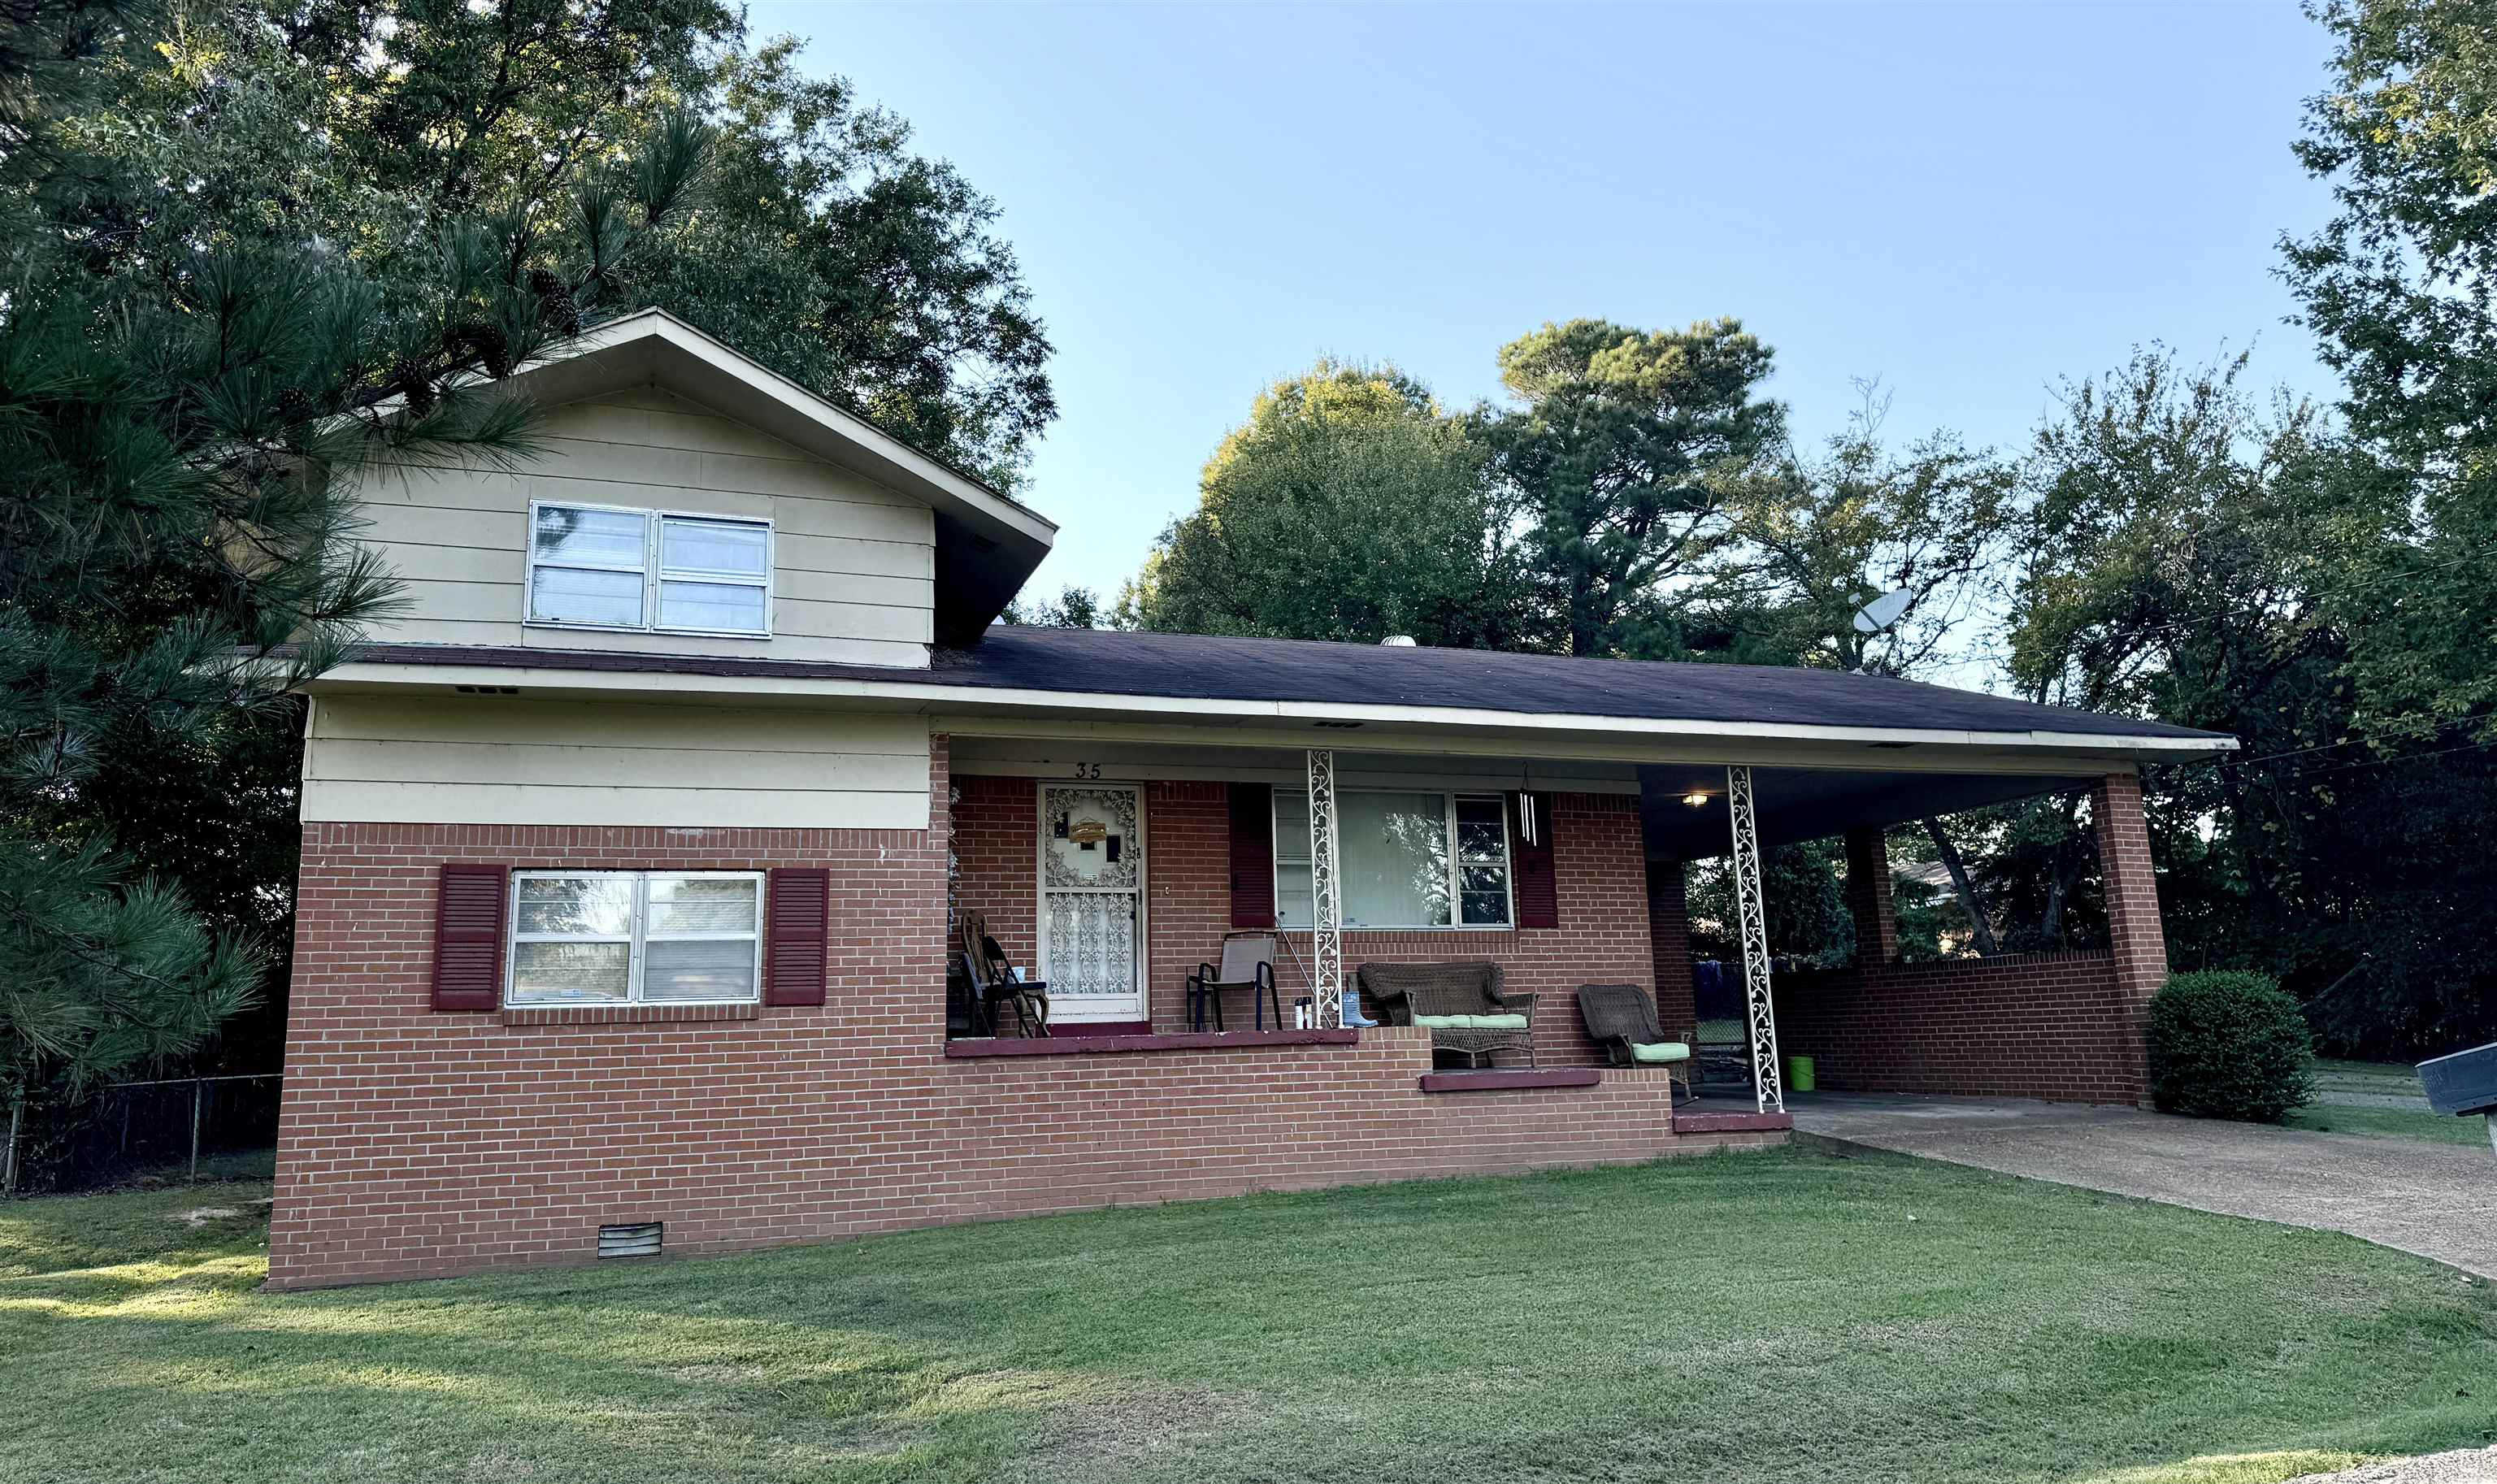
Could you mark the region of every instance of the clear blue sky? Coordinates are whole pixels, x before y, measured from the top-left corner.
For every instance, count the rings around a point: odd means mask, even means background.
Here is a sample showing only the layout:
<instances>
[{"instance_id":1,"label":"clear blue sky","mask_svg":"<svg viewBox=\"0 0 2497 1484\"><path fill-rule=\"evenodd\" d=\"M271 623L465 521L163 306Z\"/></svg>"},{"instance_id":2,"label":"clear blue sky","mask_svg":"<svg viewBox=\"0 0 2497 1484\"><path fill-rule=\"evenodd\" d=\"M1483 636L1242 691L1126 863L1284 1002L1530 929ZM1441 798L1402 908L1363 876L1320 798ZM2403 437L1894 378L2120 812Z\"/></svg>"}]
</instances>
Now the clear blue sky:
<instances>
[{"instance_id":1,"label":"clear blue sky","mask_svg":"<svg viewBox=\"0 0 2497 1484\"><path fill-rule=\"evenodd\" d=\"M1053 339L1060 415L1038 450L1027 497L1064 527L1035 591L1074 582L1112 595L1169 519L1193 507L1198 467L1262 384L1325 355L1396 361L1456 405L1497 394L1496 348L1544 321L1590 314L1648 328L1733 314L1777 348L1775 392L1813 437L1834 430L1857 401L1852 379L1879 376L1893 393L1892 432L1954 427L1978 444L2021 444L2061 376L2097 372L2154 338L2198 358L2252 344L2259 377L2321 394L2330 388L2273 271L2277 234L2320 221L2326 199L2289 155L2302 99L2322 87L2326 40L2292 4L1802 8L811 6L757 0L754 31L810 37L806 65L840 75L915 124L919 149L950 159L997 203Z\"/></svg>"}]
</instances>

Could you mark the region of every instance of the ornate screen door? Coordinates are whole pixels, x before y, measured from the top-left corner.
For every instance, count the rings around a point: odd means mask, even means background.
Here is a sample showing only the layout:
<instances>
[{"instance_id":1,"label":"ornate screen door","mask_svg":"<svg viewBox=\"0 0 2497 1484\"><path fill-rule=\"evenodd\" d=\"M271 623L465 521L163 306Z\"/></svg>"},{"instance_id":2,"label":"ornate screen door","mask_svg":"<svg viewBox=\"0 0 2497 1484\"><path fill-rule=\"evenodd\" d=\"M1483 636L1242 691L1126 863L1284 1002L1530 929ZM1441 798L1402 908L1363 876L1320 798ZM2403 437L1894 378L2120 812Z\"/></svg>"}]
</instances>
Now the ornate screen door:
<instances>
[{"instance_id":1,"label":"ornate screen door","mask_svg":"<svg viewBox=\"0 0 2497 1484\"><path fill-rule=\"evenodd\" d=\"M1070 1023L1134 1021L1146 1019L1142 953L1144 849L1141 790L1133 786L1088 783L1041 785L1039 873L1041 904L1039 964L1052 1003L1052 1020Z\"/></svg>"}]
</instances>

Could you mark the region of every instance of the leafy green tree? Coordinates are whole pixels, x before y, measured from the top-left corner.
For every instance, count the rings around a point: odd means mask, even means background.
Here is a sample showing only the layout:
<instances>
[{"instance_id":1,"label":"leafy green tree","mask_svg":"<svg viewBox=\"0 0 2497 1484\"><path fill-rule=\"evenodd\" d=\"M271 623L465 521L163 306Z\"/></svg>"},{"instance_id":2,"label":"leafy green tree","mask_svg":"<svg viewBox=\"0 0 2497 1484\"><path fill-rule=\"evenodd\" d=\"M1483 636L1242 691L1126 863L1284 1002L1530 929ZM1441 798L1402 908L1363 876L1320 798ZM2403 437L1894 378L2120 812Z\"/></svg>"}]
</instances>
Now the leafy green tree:
<instances>
[{"instance_id":1,"label":"leafy green tree","mask_svg":"<svg viewBox=\"0 0 2497 1484\"><path fill-rule=\"evenodd\" d=\"M1090 589L1069 584L1061 589L1060 596L1055 602L1039 600L1027 607L1020 600L1009 604L998 620L1010 625L1089 629L1102 626L1103 616L1097 597Z\"/></svg>"},{"instance_id":2,"label":"leafy green tree","mask_svg":"<svg viewBox=\"0 0 2497 1484\"><path fill-rule=\"evenodd\" d=\"M1729 318L1678 331L1640 332L1596 319L1547 325L1502 348L1499 364L1513 406L1477 415L1496 477L1511 493L1526 521L1524 551L1547 645L1580 655L1631 654L1655 647L1674 607L1671 584L1695 573L1723 538L1728 485L1784 438L1785 408L1758 394L1771 369L1772 351Z\"/></svg>"},{"instance_id":3,"label":"leafy green tree","mask_svg":"<svg viewBox=\"0 0 2497 1484\"><path fill-rule=\"evenodd\" d=\"M1915 675L1956 655L1957 635L1984 611L2011 532L2015 469L1988 453L1971 452L1947 432L1935 432L1901 452L1881 436L1887 400L1868 385L1859 410L1817 457L1787 449L1725 480L1724 531L1707 573L1675 619L1690 657L1818 666L1895 676ZM1980 954L1999 949L1988 909L1955 837L1939 818L1923 822L1932 847L1945 866ZM1889 593L1898 606L1886 624L1869 632L1855 620L1867 604Z\"/></svg>"},{"instance_id":4,"label":"leafy green tree","mask_svg":"<svg viewBox=\"0 0 2497 1484\"><path fill-rule=\"evenodd\" d=\"M677 228L698 191L709 134L682 114L662 117L637 150L578 181L570 206L580 226L559 252L510 213L420 215L406 229L433 243L431 284L378 284L321 239L153 238L135 255L120 224L151 222L187 182L131 173L86 146L106 65L149 54L155 16L53 0L29 0L0 38L0 131L13 140L0 194L13 282L0 334L0 1068L15 1110L39 1077L83 1082L192 1046L256 993L265 950L238 923L211 924L186 891L137 871L115 846L110 821L140 814L111 791L291 704L286 693L335 660L361 621L388 609L394 585L350 537L355 470L382 451L409 459L517 458L530 451L531 410L491 385L584 316L594 316L637 255Z\"/></svg>"},{"instance_id":5,"label":"leafy green tree","mask_svg":"<svg viewBox=\"0 0 2497 1484\"><path fill-rule=\"evenodd\" d=\"M2016 468L1988 452L1970 451L1946 431L1931 434L1900 452L1881 436L1887 400L1868 386L1864 404L1817 458L1790 450L1727 482L1724 536L1707 578L1693 592L1693 608L1727 616L1718 626L1751 640L1751 653L1784 662L1898 676L1920 674L1954 656L1957 637L1980 614L2011 531ZM1854 621L1867 603L1893 592L1902 594L1895 618L1872 633Z\"/></svg>"},{"instance_id":6,"label":"leafy green tree","mask_svg":"<svg viewBox=\"0 0 2497 1484\"><path fill-rule=\"evenodd\" d=\"M1770 953L1776 958L1803 961L1815 967L1837 967L1848 963L1855 951L1853 921L1841 890L1844 846L1834 839L1777 845L1764 852L1761 860L1764 925ZM1685 870L1690 911L1694 924L1693 950L1697 957L1738 962L1741 956L1737 909L1729 859L1718 857L1691 864Z\"/></svg>"},{"instance_id":7,"label":"leafy green tree","mask_svg":"<svg viewBox=\"0 0 2497 1484\"><path fill-rule=\"evenodd\" d=\"M2397 496L2366 507L2374 519L2338 533L2349 582L2336 596L2334 610L2352 636L2348 672L2357 690L2357 723L2371 734L2425 740L2460 726L2481 740L2497 740L2497 8L2487 0L2323 0L2309 8L2336 41L2333 85L2310 101L2297 154L2310 173L2331 183L2336 214L2313 236L2285 239L2286 273L2327 362L2345 377L2344 410L2354 434L2407 481Z\"/></svg>"},{"instance_id":8,"label":"leafy green tree","mask_svg":"<svg viewBox=\"0 0 2497 1484\"><path fill-rule=\"evenodd\" d=\"M1257 395L1247 424L1229 433L1204 467L1198 510L1171 524L1119 602L1119 622L1149 629L1375 643L1389 634L1406 634L1433 647L1519 647L1522 582L1507 513L1485 478L1485 451L1461 423L1444 416L1426 389L1398 370L1321 362L1307 373L1278 382Z\"/></svg>"},{"instance_id":9,"label":"leafy green tree","mask_svg":"<svg viewBox=\"0 0 2497 1484\"><path fill-rule=\"evenodd\" d=\"M2497 877L2475 843L2497 827L2497 766L2454 732L2411 742L2370 727L2352 658L2372 637L2350 626L2351 596L2383 577L2350 544L2402 480L2292 401L2261 405L2241 388L2242 360L2196 369L2150 351L2103 378L2072 388L2039 437L2028 472L2033 504L2013 596L2010 676L2028 696L2226 732L2240 739L2239 759L2148 771L2145 797L2174 963L2261 969L2315 999L2317 1026L2340 1048L2383 1055L2434 1047L2488 1027L2490 970L2478 945L2497 929ZM2040 860L2048 889L2076 875L2077 860Z\"/></svg>"},{"instance_id":10,"label":"leafy green tree","mask_svg":"<svg viewBox=\"0 0 2497 1484\"><path fill-rule=\"evenodd\" d=\"M385 587L340 545L352 469L375 445L522 457L529 413L461 391L600 314L655 302L731 339L768 364L975 471L1011 480L1051 409L1042 335L992 205L946 165L911 153L906 124L859 103L846 82L800 76L790 41L747 47L740 12L711 0L263 1L173 9L37 0L0 16L0 243L12 286L0 379L0 434L33 450L26 483L0 495L9 615L6 733L53 774L0 800L10 837L57 854L109 840L184 895L207 931L282 953L295 847L296 710L283 694L380 606ZM211 692L157 705L111 677L143 657L150 675L218 675ZM190 665L185 656L259 654L247 675ZM278 1027L261 1024L262 1066Z\"/></svg>"},{"instance_id":11,"label":"leafy green tree","mask_svg":"<svg viewBox=\"0 0 2497 1484\"><path fill-rule=\"evenodd\" d=\"M615 182L584 197L672 112L687 112L712 130L706 205L606 288L614 296L674 311L774 369L972 472L1011 484L1056 407L1044 366L1050 348L1010 246L995 235L996 206L947 164L912 153L905 122L861 103L847 80L803 76L790 38L749 46L741 10L712 0L248 0L237 6L187 10L158 47L121 57L103 107L74 122L101 163L135 179L183 182L140 204L99 200L94 250L117 270L142 274L173 263L188 242L286 244L314 236L353 261L388 299L428 293L438 255L424 223L445 212L482 214L553 251L578 251L589 212L628 206Z\"/></svg>"}]
</instances>

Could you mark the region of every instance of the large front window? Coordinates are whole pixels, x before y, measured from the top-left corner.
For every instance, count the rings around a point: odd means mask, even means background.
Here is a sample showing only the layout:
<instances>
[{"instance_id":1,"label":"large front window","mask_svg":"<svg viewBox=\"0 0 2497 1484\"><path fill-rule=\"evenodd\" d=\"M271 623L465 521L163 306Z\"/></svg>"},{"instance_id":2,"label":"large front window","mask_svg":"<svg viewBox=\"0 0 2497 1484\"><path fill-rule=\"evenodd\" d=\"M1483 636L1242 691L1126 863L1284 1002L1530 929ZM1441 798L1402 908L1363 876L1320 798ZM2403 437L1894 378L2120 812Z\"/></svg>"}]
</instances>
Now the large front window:
<instances>
[{"instance_id":1,"label":"large front window","mask_svg":"<svg viewBox=\"0 0 2497 1484\"><path fill-rule=\"evenodd\" d=\"M1506 927L1512 922L1504 801L1500 797L1421 792L1342 791L1337 796L1337 830L1343 927L1369 929L1400 929ZM1278 921L1285 929L1312 927L1309 806L1306 792L1278 790L1274 795Z\"/></svg>"},{"instance_id":2,"label":"large front window","mask_svg":"<svg viewBox=\"0 0 2497 1484\"><path fill-rule=\"evenodd\" d=\"M527 600L528 621L571 626L703 633L766 635L770 629L771 523L640 510L540 502L532 506Z\"/></svg>"},{"instance_id":3,"label":"large front window","mask_svg":"<svg viewBox=\"0 0 2497 1484\"><path fill-rule=\"evenodd\" d=\"M626 872L516 871L509 1002L517 1004L750 1003L759 997L762 876L755 872Z\"/></svg>"}]
</instances>

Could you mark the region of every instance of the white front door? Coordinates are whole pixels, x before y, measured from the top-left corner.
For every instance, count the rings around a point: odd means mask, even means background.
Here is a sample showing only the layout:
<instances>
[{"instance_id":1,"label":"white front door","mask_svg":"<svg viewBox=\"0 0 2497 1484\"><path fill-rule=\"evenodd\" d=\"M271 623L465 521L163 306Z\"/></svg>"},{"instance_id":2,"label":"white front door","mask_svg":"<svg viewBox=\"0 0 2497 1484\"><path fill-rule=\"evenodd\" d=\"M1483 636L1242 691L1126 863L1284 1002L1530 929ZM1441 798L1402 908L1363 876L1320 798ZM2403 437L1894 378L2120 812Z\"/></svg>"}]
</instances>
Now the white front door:
<instances>
[{"instance_id":1,"label":"white front door","mask_svg":"<svg viewBox=\"0 0 2497 1484\"><path fill-rule=\"evenodd\" d=\"M1048 983L1053 1023L1122 1022L1146 1020L1143 950L1145 856L1142 794L1135 785L1042 783L1038 867L1040 905L1039 970Z\"/></svg>"}]
</instances>

